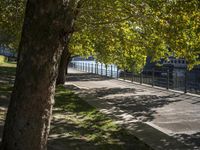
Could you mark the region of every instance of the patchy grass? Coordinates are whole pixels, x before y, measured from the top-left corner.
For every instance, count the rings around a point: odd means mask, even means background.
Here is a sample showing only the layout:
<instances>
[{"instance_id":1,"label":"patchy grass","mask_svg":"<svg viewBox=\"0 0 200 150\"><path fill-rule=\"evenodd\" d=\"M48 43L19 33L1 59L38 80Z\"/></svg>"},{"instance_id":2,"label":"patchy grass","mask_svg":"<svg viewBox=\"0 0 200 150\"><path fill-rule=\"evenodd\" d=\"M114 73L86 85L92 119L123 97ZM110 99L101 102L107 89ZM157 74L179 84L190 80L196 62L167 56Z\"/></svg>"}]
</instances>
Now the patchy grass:
<instances>
[{"instance_id":1,"label":"patchy grass","mask_svg":"<svg viewBox=\"0 0 200 150\"><path fill-rule=\"evenodd\" d=\"M4 99L8 99L12 90L13 85L15 77L16 68L16 64L10 63L4 63L0 65L0 103L3 102Z\"/></svg>"},{"instance_id":2,"label":"patchy grass","mask_svg":"<svg viewBox=\"0 0 200 150\"><path fill-rule=\"evenodd\" d=\"M113 149L118 150L146 150L150 148L145 145L134 136L130 134L124 129L115 124L114 121L109 118L105 115L96 110L96 109L83 100L77 95L63 87L64 86L59 86L56 90L55 103L54 112L51 131L50 134L49 147L54 150L53 145L60 145L59 148L64 150L65 148L72 149L86 150L90 149L95 150L109 150Z\"/></svg>"},{"instance_id":3,"label":"patchy grass","mask_svg":"<svg viewBox=\"0 0 200 150\"><path fill-rule=\"evenodd\" d=\"M16 64L12 63L5 63L5 62L0 64L0 137L2 136L3 126L5 118L6 111L8 106L11 92L12 92L15 75L16 69Z\"/></svg>"},{"instance_id":4,"label":"patchy grass","mask_svg":"<svg viewBox=\"0 0 200 150\"><path fill-rule=\"evenodd\" d=\"M16 68L16 64L10 63L2 63L4 64L0 64L0 100L1 98L2 97L9 96L12 90L13 85L15 77Z\"/></svg>"},{"instance_id":5,"label":"patchy grass","mask_svg":"<svg viewBox=\"0 0 200 150\"><path fill-rule=\"evenodd\" d=\"M13 63L5 62L1 64L0 65L0 74L4 76L14 76L16 71L16 63Z\"/></svg>"},{"instance_id":6,"label":"patchy grass","mask_svg":"<svg viewBox=\"0 0 200 150\"><path fill-rule=\"evenodd\" d=\"M77 95L70 91L65 89L62 85L56 88L55 103L52 120L50 134L48 144L48 150L112 150L110 149L119 150L145 150L150 149L135 137L127 132L126 130L116 125L113 120L112 120L105 115L99 112L93 107L83 100ZM4 121L6 109L8 104L14 81L16 69L16 64L10 63L4 63L0 65L0 124L2 125ZM2 128L0 128L0 134L2 134Z\"/></svg>"}]
</instances>

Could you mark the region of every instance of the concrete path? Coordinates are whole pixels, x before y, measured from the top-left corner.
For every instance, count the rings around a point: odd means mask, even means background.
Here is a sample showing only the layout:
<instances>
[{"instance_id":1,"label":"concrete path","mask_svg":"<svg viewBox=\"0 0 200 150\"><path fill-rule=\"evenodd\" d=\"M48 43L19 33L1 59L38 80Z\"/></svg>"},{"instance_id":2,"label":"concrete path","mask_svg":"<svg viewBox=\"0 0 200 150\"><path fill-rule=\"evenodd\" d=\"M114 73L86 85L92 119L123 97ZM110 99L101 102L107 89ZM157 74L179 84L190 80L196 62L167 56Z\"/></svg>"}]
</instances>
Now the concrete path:
<instances>
[{"instance_id":1,"label":"concrete path","mask_svg":"<svg viewBox=\"0 0 200 150\"><path fill-rule=\"evenodd\" d=\"M115 118L118 123L129 129L139 138L155 149L170 149L174 150L190 149L200 150L200 97L188 95L141 85L123 81L107 78L103 78L97 75L89 74L78 71L77 70L69 69L69 75L66 83L67 87L73 89L88 101L92 105L96 107L101 111Z\"/></svg>"}]
</instances>

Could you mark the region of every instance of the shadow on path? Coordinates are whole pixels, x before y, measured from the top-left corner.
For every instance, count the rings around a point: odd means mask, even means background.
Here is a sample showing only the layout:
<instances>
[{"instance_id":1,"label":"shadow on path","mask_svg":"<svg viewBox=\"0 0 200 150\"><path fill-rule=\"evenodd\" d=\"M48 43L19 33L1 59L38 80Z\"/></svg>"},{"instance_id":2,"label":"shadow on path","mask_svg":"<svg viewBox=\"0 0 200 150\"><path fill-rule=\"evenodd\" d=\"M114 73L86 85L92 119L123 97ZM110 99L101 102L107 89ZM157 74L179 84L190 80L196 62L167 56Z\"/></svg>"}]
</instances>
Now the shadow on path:
<instances>
[{"instance_id":1,"label":"shadow on path","mask_svg":"<svg viewBox=\"0 0 200 150\"><path fill-rule=\"evenodd\" d=\"M126 113L135 117L133 118L144 122L148 121L152 121L154 119L154 115L157 113L155 109L157 108L161 108L165 105L176 102L180 101L182 100L179 100L169 99L174 97L174 94L173 94L167 96L147 95L137 95L137 90L132 88L94 88L96 89L82 90L78 89L74 90L82 97L91 104L96 106L100 108L107 109L107 114L111 114L112 115L114 114L120 117L120 115ZM75 89L71 84L70 86L65 87L71 89Z\"/></svg>"},{"instance_id":2,"label":"shadow on path","mask_svg":"<svg viewBox=\"0 0 200 150\"><path fill-rule=\"evenodd\" d=\"M75 73L71 73L67 75L67 81L99 81L106 80L110 80L111 78L105 76L99 77L99 75L92 74L88 73L77 73L79 74Z\"/></svg>"},{"instance_id":3,"label":"shadow on path","mask_svg":"<svg viewBox=\"0 0 200 150\"><path fill-rule=\"evenodd\" d=\"M119 83L119 87L111 87L107 81L107 84L102 87L90 88L90 82L83 86L87 88L79 89L78 87L74 88L73 85L69 85L74 81L93 81L93 76L93 75L82 74L78 80L71 80L68 77L69 84L65 87L71 89L75 89L74 91L82 97L89 103L94 106L98 108L103 112L110 116L118 119L120 123L128 128L135 124L135 122L151 122L158 118L158 121L165 122L169 124L172 123L172 125L177 123L176 128L182 128L177 124L181 124L182 119L187 126L187 115L191 115L191 113L199 113L192 109L196 104L195 108L197 108L200 103L200 98L180 93L173 92L165 90L152 88L147 86L135 85L138 88L135 88L133 83L129 88L130 83L126 83L121 81L113 81ZM193 148L190 149L199 150L200 148L200 141L199 143L200 136L200 132L196 132L192 134L175 134L170 137L175 137L179 141ZM102 84L105 79L95 75L95 82L91 82L92 86L93 87L98 83ZM126 86L120 88L121 83ZM83 84L85 83L80 83L80 88ZM140 127L135 130L140 131ZM78 78L77 74L73 75ZM186 108L189 104L190 108ZM172 122L168 121L172 118ZM90 76L92 76L92 79L90 80ZM167 120L164 119L168 116ZM189 149L188 147L184 149Z\"/></svg>"}]
</instances>

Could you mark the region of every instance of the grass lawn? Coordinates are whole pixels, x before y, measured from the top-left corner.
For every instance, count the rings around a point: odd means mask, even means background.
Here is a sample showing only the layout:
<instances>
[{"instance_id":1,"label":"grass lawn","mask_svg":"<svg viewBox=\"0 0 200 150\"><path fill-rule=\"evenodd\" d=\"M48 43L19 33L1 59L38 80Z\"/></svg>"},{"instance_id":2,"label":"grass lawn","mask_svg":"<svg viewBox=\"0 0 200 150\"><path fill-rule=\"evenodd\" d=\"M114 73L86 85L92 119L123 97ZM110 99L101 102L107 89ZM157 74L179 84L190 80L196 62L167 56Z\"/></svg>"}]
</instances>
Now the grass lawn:
<instances>
[{"instance_id":1,"label":"grass lawn","mask_svg":"<svg viewBox=\"0 0 200 150\"><path fill-rule=\"evenodd\" d=\"M123 128L116 125L113 120L112 120L105 115L96 110L96 109L87 103L78 96L71 91L67 90L62 86L56 87L55 103L53 113L48 145L48 150L112 150L146 150L150 148L144 144L131 134ZM2 128L4 120L10 94L11 93L14 79L16 65L11 63L4 63L0 65L0 120L1 128L0 132L2 135Z\"/></svg>"}]
</instances>

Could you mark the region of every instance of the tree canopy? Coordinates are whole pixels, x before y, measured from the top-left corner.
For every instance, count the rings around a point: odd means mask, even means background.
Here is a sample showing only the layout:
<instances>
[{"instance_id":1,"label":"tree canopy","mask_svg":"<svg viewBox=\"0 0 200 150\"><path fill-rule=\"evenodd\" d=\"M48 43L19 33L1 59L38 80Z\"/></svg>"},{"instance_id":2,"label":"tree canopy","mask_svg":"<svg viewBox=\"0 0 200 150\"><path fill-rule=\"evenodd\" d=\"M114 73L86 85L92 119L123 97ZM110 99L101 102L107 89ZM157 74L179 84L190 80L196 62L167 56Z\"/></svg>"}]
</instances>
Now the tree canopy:
<instances>
[{"instance_id":1,"label":"tree canopy","mask_svg":"<svg viewBox=\"0 0 200 150\"><path fill-rule=\"evenodd\" d=\"M0 0L0 39L0 44L4 44L11 48L16 49L18 48L19 43L21 36L22 27L24 16L25 7L26 1L24 0L11 0L13 1L7 0Z\"/></svg>"},{"instance_id":2,"label":"tree canopy","mask_svg":"<svg viewBox=\"0 0 200 150\"><path fill-rule=\"evenodd\" d=\"M99 61L106 63L113 63L123 68L141 70L145 63L148 56L152 58L152 61L157 61L162 58L167 59L168 57L173 55L178 58L184 58L187 60L189 68L191 68L200 63L199 59L200 53L199 44L200 46L200 35L199 31L200 17L200 12L199 8L200 4L198 0L185 1L179 0L161 0L157 1L153 0L138 0L134 1L130 0L107 0L99 1L95 0L93 1L84 1L84 5L79 9L80 13L76 21L72 38L69 44L70 44L69 48L71 53L75 55L87 56L92 55ZM6 1L1 0L1 9L2 15L0 23L1 31L2 32L7 34L0 34L3 35L9 36L9 42L14 43L16 46L20 38L21 28L23 17L25 2L22 0Z\"/></svg>"}]
</instances>

